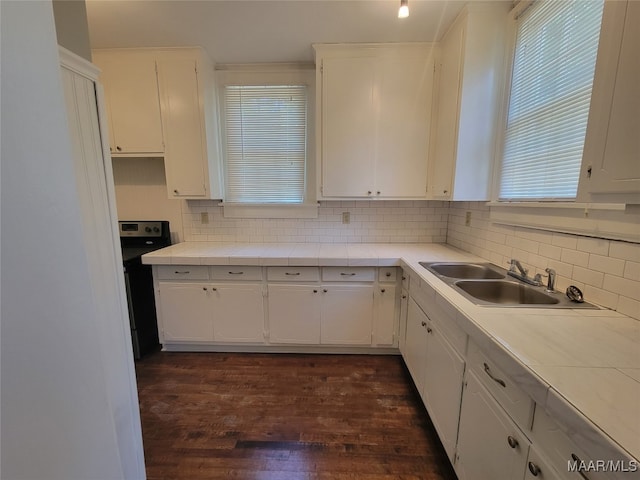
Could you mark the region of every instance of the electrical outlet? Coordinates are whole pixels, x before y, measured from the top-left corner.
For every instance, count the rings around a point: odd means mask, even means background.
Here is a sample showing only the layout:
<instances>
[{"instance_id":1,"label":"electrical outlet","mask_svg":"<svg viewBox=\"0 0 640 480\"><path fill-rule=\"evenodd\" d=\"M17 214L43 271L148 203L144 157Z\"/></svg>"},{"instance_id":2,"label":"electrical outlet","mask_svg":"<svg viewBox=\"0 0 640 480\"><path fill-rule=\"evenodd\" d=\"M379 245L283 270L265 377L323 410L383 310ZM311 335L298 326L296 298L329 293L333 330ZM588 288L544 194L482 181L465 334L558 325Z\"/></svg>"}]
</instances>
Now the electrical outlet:
<instances>
[{"instance_id":1,"label":"electrical outlet","mask_svg":"<svg viewBox=\"0 0 640 480\"><path fill-rule=\"evenodd\" d=\"M201 218L201 224L208 224L209 222L209 217L208 212L201 212L200 216Z\"/></svg>"},{"instance_id":2,"label":"electrical outlet","mask_svg":"<svg viewBox=\"0 0 640 480\"><path fill-rule=\"evenodd\" d=\"M467 211L465 217L465 226L470 226L471 222L471 211Z\"/></svg>"},{"instance_id":3,"label":"electrical outlet","mask_svg":"<svg viewBox=\"0 0 640 480\"><path fill-rule=\"evenodd\" d=\"M343 212L342 215L342 224L349 224L350 222L350 212Z\"/></svg>"}]
</instances>

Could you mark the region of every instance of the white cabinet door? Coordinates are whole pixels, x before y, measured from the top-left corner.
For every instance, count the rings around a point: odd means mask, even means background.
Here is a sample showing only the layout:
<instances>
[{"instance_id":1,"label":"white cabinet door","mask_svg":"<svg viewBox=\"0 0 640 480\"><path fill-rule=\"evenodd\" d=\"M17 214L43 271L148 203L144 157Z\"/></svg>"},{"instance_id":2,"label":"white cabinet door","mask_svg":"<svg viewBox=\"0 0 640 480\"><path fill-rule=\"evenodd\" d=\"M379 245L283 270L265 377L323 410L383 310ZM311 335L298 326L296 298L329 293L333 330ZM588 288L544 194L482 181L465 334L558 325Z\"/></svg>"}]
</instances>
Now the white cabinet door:
<instances>
[{"instance_id":1,"label":"white cabinet door","mask_svg":"<svg viewBox=\"0 0 640 480\"><path fill-rule=\"evenodd\" d=\"M456 461L454 465L459 480L470 480L523 479L524 471L530 443L504 411L484 388L472 372L467 373L461 410Z\"/></svg>"},{"instance_id":2,"label":"white cabinet door","mask_svg":"<svg viewBox=\"0 0 640 480\"><path fill-rule=\"evenodd\" d=\"M378 77L378 86L375 105L378 122L373 140L376 147L376 176L375 189L376 197L384 198L425 197L427 187L427 172L430 137L434 60L421 54L399 54L385 55L380 61Z\"/></svg>"},{"instance_id":3,"label":"white cabinet door","mask_svg":"<svg viewBox=\"0 0 640 480\"><path fill-rule=\"evenodd\" d=\"M621 201L629 203L640 203L640 96L637 89L640 84L640 3L633 1L623 2L606 2L603 14L602 30L595 73L590 113L585 145L580 188L595 196L591 198L598 200L602 194L610 194L609 198L604 196L601 201Z\"/></svg>"},{"instance_id":4,"label":"white cabinet door","mask_svg":"<svg viewBox=\"0 0 640 480\"><path fill-rule=\"evenodd\" d=\"M403 357L418 391L424 400L424 388L426 379L427 343L427 334L426 330L430 322L428 318L413 299L409 298L406 333L405 346L405 353L403 353Z\"/></svg>"},{"instance_id":5,"label":"white cabinet door","mask_svg":"<svg viewBox=\"0 0 640 480\"><path fill-rule=\"evenodd\" d=\"M264 342L264 314L262 284L215 284L210 287L210 294L212 301L214 341L219 342L233 342L260 343Z\"/></svg>"},{"instance_id":6,"label":"white cabinet door","mask_svg":"<svg viewBox=\"0 0 640 480\"><path fill-rule=\"evenodd\" d=\"M166 143L165 169L167 178L167 187L170 198L195 197L206 197L206 164L205 151L206 147L201 110L196 60L189 56L165 54L158 58L158 75Z\"/></svg>"},{"instance_id":7,"label":"white cabinet door","mask_svg":"<svg viewBox=\"0 0 640 480\"><path fill-rule=\"evenodd\" d=\"M375 292L374 306L375 305L373 337L373 344L382 346L386 345L391 346L395 343L396 309L396 287L392 285L380 285Z\"/></svg>"},{"instance_id":8,"label":"white cabinet door","mask_svg":"<svg viewBox=\"0 0 640 480\"><path fill-rule=\"evenodd\" d=\"M426 198L428 156L430 135L434 66L431 47L427 44L407 45L332 45L316 45L318 72L318 102L320 106L319 125L320 138L318 154L322 198L356 197L365 198Z\"/></svg>"},{"instance_id":9,"label":"white cabinet door","mask_svg":"<svg viewBox=\"0 0 640 480\"><path fill-rule=\"evenodd\" d=\"M322 290L321 321L321 344L352 345L371 345L373 320L373 285L323 285Z\"/></svg>"},{"instance_id":10,"label":"white cabinet door","mask_svg":"<svg viewBox=\"0 0 640 480\"><path fill-rule=\"evenodd\" d=\"M162 156L164 151L163 135L155 60L153 54L146 52L112 51L93 51L93 62L101 68L102 72L100 77L104 87L109 121L110 147L113 155L135 155Z\"/></svg>"},{"instance_id":11,"label":"white cabinet door","mask_svg":"<svg viewBox=\"0 0 640 480\"><path fill-rule=\"evenodd\" d=\"M551 466L547 459L544 458L537 450L535 445L531 445L527 462L527 466L525 472L524 480L561 480L560 476ZM576 474L574 479L578 480L579 476Z\"/></svg>"},{"instance_id":12,"label":"white cabinet door","mask_svg":"<svg viewBox=\"0 0 640 480\"><path fill-rule=\"evenodd\" d=\"M375 142L372 134L375 128L375 114L373 107L375 64L373 57L363 56L351 56L347 57L329 58L322 59L322 115L321 119L322 167L322 195L326 197L366 197L371 195L375 184L374 169Z\"/></svg>"},{"instance_id":13,"label":"white cabinet door","mask_svg":"<svg viewBox=\"0 0 640 480\"><path fill-rule=\"evenodd\" d=\"M401 292L400 299L399 329L398 339L398 343L399 349L404 358L406 354L406 344L407 322L408 307L409 301L409 296L408 291L403 288Z\"/></svg>"},{"instance_id":14,"label":"white cabinet door","mask_svg":"<svg viewBox=\"0 0 640 480\"><path fill-rule=\"evenodd\" d=\"M159 297L160 303L158 311L160 319L161 342L172 341L188 341L209 342L213 341L213 320L210 297L210 286L206 284L188 284L161 282L159 286Z\"/></svg>"},{"instance_id":15,"label":"white cabinet door","mask_svg":"<svg viewBox=\"0 0 640 480\"><path fill-rule=\"evenodd\" d=\"M456 352L442 334L436 322L432 322L428 330L428 336L426 358L425 401L431 419L439 435L441 441L449 457L453 462L457 437L465 362Z\"/></svg>"},{"instance_id":16,"label":"white cabinet door","mask_svg":"<svg viewBox=\"0 0 640 480\"><path fill-rule=\"evenodd\" d=\"M320 287L316 285L277 285L269 284L268 292L269 343L303 344L320 344L320 322L321 302Z\"/></svg>"}]
</instances>

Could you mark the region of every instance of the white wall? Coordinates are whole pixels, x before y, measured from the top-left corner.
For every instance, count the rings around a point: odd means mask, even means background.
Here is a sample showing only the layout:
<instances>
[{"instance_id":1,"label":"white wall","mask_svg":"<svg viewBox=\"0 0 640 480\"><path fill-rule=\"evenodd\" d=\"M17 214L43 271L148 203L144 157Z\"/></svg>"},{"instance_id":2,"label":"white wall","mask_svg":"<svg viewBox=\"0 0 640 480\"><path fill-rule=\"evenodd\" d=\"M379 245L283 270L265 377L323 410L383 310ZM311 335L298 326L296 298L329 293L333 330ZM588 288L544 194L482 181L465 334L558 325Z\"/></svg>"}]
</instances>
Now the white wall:
<instances>
[{"instance_id":1,"label":"white wall","mask_svg":"<svg viewBox=\"0 0 640 480\"><path fill-rule=\"evenodd\" d=\"M97 308L94 298L88 261L90 247L83 242L82 220L72 161L51 2L1 1L0 8L2 109L1 152L1 233L1 332L0 354L1 376L1 479L62 479L67 480L144 478L144 471L127 468L119 450L122 440L118 437L119 425L130 420L130 413L111 403L109 375L117 374L114 365L101 355Z\"/></svg>"},{"instance_id":2,"label":"white wall","mask_svg":"<svg viewBox=\"0 0 640 480\"><path fill-rule=\"evenodd\" d=\"M640 319L640 244L511 226L493 224L489 219L489 209L484 202L451 202L448 227L447 243L484 258L495 264L503 266L512 258L519 259L532 276L536 273L544 274L547 267L555 269L558 274L556 288L563 291L570 285L576 285L582 290L587 300L618 311L633 318ZM465 225L466 212L471 212L470 226Z\"/></svg>"},{"instance_id":3,"label":"white wall","mask_svg":"<svg viewBox=\"0 0 640 480\"><path fill-rule=\"evenodd\" d=\"M168 196L163 158L112 158L118 217L120 221L149 220L169 220L173 243L184 241L182 211L186 202L179 199L170 199Z\"/></svg>"}]
</instances>

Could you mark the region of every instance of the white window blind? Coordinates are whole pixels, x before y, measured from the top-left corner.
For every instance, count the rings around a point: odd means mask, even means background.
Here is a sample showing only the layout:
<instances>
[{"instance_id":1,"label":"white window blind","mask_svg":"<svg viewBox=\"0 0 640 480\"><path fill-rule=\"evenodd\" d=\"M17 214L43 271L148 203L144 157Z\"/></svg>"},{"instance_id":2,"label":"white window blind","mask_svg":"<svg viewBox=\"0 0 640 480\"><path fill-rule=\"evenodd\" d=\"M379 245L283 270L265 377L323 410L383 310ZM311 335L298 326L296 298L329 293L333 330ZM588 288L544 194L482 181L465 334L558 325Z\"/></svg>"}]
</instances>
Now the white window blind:
<instances>
[{"instance_id":1,"label":"white window blind","mask_svg":"<svg viewBox=\"0 0 640 480\"><path fill-rule=\"evenodd\" d=\"M603 6L603 0L548 1L538 0L518 18L517 34L500 182L500 200L560 200L573 199L576 195L588 116Z\"/></svg>"},{"instance_id":2,"label":"white window blind","mask_svg":"<svg viewBox=\"0 0 640 480\"><path fill-rule=\"evenodd\" d=\"M226 86L224 90L225 104L225 133L226 147L225 164L226 170L225 201L232 203L269 204L295 204L304 202L307 122L307 86Z\"/></svg>"}]
</instances>

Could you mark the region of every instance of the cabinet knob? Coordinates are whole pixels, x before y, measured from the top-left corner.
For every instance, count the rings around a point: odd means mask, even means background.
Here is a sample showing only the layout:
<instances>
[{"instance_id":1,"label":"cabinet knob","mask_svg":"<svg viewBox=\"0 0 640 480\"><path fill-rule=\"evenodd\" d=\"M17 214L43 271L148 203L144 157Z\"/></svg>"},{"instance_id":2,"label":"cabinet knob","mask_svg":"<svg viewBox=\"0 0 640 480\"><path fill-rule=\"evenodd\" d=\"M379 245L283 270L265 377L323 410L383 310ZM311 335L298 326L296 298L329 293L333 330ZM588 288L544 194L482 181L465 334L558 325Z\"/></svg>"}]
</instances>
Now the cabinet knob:
<instances>
[{"instance_id":1,"label":"cabinet knob","mask_svg":"<svg viewBox=\"0 0 640 480\"><path fill-rule=\"evenodd\" d=\"M379 191L377 191L376 194L379 195L382 193Z\"/></svg>"},{"instance_id":2,"label":"cabinet knob","mask_svg":"<svg viewBox=\"0 0 640 480\"><path fill-rule=\"evenodd\" d=\"M535 477L537 477L541 472L540 468L535 464L532 462L528 462L528 468L531 474Z\"/></svg>"},{"instance_id":3,"label":"cabinet knob","mask_svg":"<svg viewBox=\"0 0 640 480\"><path fill-rule=\"evenodd\" d=\"M444 195L448 194L448 190L443 190L443 194L446 194Z\"/></svg>"},{"instance_id":4,"label":"cabinet knob","mask_svg":"<svg viewBox=\"0 0 640 480\"><path fill-rule=\"evenodd\" d=\"M508 440L508 445L513 449L517 448L519 446L519 442L512 436L508 436L507 442Z\"/></svg>"},{"instance_id":5,"label":"cabinet knob","mask_svg":"<svg viewBox=\"0 0 640 480\"><path fill-rule=\"evenodd\" d=\"M367 191L367 194L370 195L372 194L372 191Z\"/></svg>"},{"instance_id":6,"label":"cabinet knob","mask_svg":"<svg viewBox=\"0 0 640 480\"><path fill-rule=\"evenodd\" d=\"M318 293L318 291L319 290L315 289L314 288L313 293Z\"/></svg>"},{"instance_id":7,"label":"cabinet knob","mask_svg":"<svg viewBox=\"0 0 640 480\"><path fill-rule=\"evenodd\" d=\"M402 295L401 297L402 299L406 299L407 297L407 295Z\"/></svg>"},{"instance_id":8,"label":"cabinet knob","mask_svg":"<svg viewBox=\"0 0 640 480\"><path fill-rule=\"evenodd\" d=\"M204 290L202 291L207 291L207 288L205 287L201 288Z\"/></svg>"},{"instance_id":9,"label":"cabinet knob","mask_svg":"<svg viewBox=\"0 0 640 480\"><path fill-rule=\"evenodd\" d=\"M329 291L327 289L323 289L323 293L327 293Z\"/></svg>"},{"instance_id":10,"label":"cabinet knob","mask_svg":"<svg viewBox=\"0 0 640 480\"><path fill-rule=\"evenodd\" d=\"M431 334L433 332L432 328L428 327L427 328L427 333Z\"/></svg>"},{"instance_id":11,"label":"cabinet knob","mask_svg":"<svg viewBox=\"0 0 640 480\"><path fill-rule=\"evenodd\" d=\"M391 273L390 272L386 272L385 276L388 277L392 276L391 275Z\"/></svg>"},{"instance_id":12,"label":"cabinet knob","mask_svg":"<svg viewBox=\"0 0 640 480\"><path fill-rule=\"evenodd\" d=\"M212 292L213 291L217 291L217 288L213 287L211 287Z\"/></svg>"},{"instance_id":13,"label":"cabinet knob","mask_svg":"<svg viewBox=\"0 0 640 480\"><path fill-rule=\"evenodd\" d=\"M177 189L175 189L173 190L174 194L177 194L175 195L179 194L179 191Z\"/></svg>"},{"instance_id":14,"label":"cabinet knob","mask_svg":"<svg viewBox=\"0 0 640 480\"><path fill-rule=\"evenodd\" d=\"M123 150L122 149L120 146L116 146L116 150L119 152Z\"/></svg>"},{"instance_id":15,"label":"cabinet knob","mask_svg":"<svg viewBox=\"0 0 640 480\"><path fill-rule=\"evenodd\" d=\"M422 321L421 324L422 327L426 327L426 325L427 325L425 321Z\"/></svg>"},{"instance_id":16,"label":"cabinet knob","mask_svg":"<svg viewBox=\"0 0 640 480\"><path fill-rule=\"evenodd\" d=\"M386 289L381 289L381 291L380 289L381 293L385 293Z\"/></svg>"}]
</instances>

